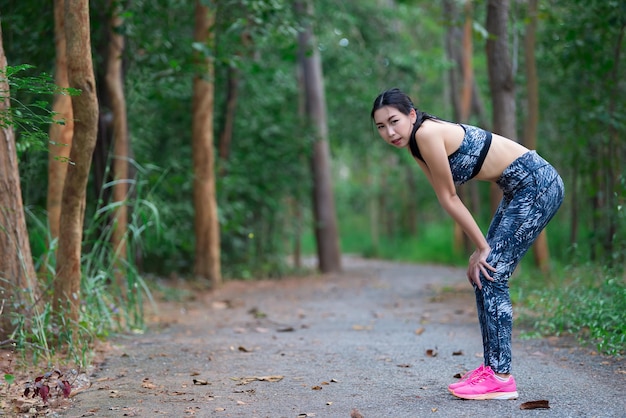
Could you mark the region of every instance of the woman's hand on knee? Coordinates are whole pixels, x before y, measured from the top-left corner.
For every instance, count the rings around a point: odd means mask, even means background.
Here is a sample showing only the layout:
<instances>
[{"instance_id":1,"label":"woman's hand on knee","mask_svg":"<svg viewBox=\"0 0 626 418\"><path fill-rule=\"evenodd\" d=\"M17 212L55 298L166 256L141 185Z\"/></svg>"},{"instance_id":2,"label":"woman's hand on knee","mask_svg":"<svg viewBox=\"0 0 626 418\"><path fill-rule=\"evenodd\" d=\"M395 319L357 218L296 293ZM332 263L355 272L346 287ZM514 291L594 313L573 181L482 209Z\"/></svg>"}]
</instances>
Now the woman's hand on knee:
<instances>
[{"instance_id":1,"label":"woman's hand on knee","mask_svg":"<svg viewBox=\"0 0 626 418\"><path fill-rule=\"evenodd\" d=\"M478 249L470 256L468 269L467 272L467 277L471 284L475 284L480 289L482 289L480 274L482 273L487 280L494 281L488 271L494 272L497 270L487 262L487 258L491 251L490 246L482 250Z\"/></svg>"}]
</instances>

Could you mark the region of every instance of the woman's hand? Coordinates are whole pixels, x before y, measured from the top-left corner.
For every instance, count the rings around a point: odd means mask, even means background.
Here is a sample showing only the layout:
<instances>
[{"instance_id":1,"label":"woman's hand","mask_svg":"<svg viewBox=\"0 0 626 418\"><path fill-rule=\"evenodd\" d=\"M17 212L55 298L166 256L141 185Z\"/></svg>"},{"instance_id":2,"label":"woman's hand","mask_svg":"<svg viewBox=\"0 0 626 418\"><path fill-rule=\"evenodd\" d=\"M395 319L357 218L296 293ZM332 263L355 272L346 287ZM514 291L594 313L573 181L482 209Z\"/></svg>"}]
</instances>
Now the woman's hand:
<instances>
[{"instance_id":1,"label":"woman's hand","mask_svg":"<svg viewBox=\"0 0 626 418\"><path fill-rule=\"evenodd\" d=\"M486 260L491 251L490 246L482 250L477 250L470 256L469 265L467 272L467 277L471 284L475 284L481 290L482 286L480 278L481 271L487 280L494 281L494 280L488 272L487 270L494 272L497 270L489 264L488 264Z\"/></svg>"}]
</instances>

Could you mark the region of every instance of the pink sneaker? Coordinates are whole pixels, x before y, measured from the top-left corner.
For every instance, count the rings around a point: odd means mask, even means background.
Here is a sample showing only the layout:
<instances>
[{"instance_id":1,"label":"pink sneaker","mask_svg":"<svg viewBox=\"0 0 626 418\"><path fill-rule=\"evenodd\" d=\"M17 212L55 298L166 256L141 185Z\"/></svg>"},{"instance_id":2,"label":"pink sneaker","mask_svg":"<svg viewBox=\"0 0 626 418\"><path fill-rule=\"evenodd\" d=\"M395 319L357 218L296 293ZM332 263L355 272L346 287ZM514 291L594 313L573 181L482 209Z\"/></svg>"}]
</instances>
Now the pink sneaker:
<instances>
[{"instance_id":1,"label":"pink sneaker","mask_svg":"<svg viewBox=\"0 0 626 418\"><path fill-rule=\"evenodd\" d=\"M502 381L498 378L490 367L485 367L482 373L474 377L452 391L452 394L462 399L481 400L488 400L492 399L503 400L518 399L518 394L514 378L511 375L506 381Z\"/></svg>"},{"instance_id":2,"label":"pink sneaker","mask_svg":"<svg viewBox=\"0 0 626 418\"><path fill-rule=\"evenodd\" d=\"M481 364L479 367L474 370L468 372L464 374L458 382L453 383L448 386L449 391L453 393L454 389L455 389L461 386L474 377L479 375L482 374L482 373L485 368L485 366Z\"/></svg>"}]
</instances>

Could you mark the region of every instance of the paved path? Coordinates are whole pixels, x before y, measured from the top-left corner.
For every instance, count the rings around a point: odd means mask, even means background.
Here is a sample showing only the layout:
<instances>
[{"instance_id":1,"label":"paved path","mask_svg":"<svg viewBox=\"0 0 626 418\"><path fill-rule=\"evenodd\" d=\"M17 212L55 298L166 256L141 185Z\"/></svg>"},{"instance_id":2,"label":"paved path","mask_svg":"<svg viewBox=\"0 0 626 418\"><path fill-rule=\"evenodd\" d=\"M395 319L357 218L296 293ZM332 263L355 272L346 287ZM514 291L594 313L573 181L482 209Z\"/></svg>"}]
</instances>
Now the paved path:
<instances>
[{"instance_id":1,"label":"paved path","mask_svg":"<svg viewBox=\"0 0 626 418\"><path fill-rule=\"evenodd\" d=\"M514 401L467 401L454 398L446 389L456 373L475 368L480 362L481 347L471 288L459 269L391 263L345 258L345 272L338 275L246 283L230 282L222 290L183 304L161 304L157 325L144 335L115 339L116 347L93 377L93 387L72 397L72 406L61 415L71 417L160 417L235 417L258 418L350 417L355 409L365 418L472 417L626 417L626 366L622 360L604 358L562 340L514 340L514 372L521 398ZM550 410L520 410L521 403L537 400L549 400Z\"/></svg>"}]
</instances>

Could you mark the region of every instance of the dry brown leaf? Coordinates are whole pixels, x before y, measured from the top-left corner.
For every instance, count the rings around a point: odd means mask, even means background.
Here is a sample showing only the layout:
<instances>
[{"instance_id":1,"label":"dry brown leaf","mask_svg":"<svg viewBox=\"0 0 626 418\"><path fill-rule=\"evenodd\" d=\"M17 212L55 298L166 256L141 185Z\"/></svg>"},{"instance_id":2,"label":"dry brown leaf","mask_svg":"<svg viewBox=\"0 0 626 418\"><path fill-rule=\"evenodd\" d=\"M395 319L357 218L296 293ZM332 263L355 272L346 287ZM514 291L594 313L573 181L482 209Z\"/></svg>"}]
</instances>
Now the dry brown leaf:
<instances>
[{"instance_id":1,"label":"dry brown leaf","mask_svg":"<svg viewBox=\"0 0 626 418\"><path fill-rule=\"evenodd\" d=\"M436 349L427 349L426 351L426 355L430 357L436 357L437 355L438 354Z\"/></svg>"},{"instance_id":2,"label":"dry brown leaf","mask_svg":"<svg viewBox=\"0 0 626 418\"><path fill-rule=\"evenodd\" d=\"M316 385L318 386L314 386L310 389L315 390L322 390L322 386Z\"/></svg>"},{"instance_id":3,"label":"dry brown leaf","mask_svg":"<svg viewBox=\"0 0 626 418\"><path fill-rule=\"evenodd\" d=\"M351 411L351 413L350 418L364 418L364 417L356 408Z\"/></svg>"},{"instance_id":4,"label":"dry brown leaf","mask_svg":"<svg viewBox=\"0 0 626 418\"><path fill-rule=\"evenodd\" d=\"M531 409L550 409L549 402L548 400L539 400L535 401L531 401L525 402L520 405L520 409L524 410Z\"/></svg>"},{"instance_id":5,"label":"dry brown leaf","mask_svg":"<svg viewBox=\"0 0 626 418\"><path fill-rule=\"evenodd\" d=\"M195 385L208 385L209 383L208 381L201 379L193 379L194 386Z\"/></svg>"},{"instance_id":6,"label":"dry brown leaf","mask_svg":"<svg viewBox=\"0 0 626 418\"><path fill-rule=\"evenodd\" d=\"M417 335L421 335L425 330L425 328L423 327L421 327L417 329L416 328L415 333Z\"/></svg>"},{"instance_id":7,"label":"dry brown leaf","mask_svg":"<svg viewBox=\"0 0 626 418\"><path fill-rule=\"evenodd\" d=\"M352 326L352 328L353 330L358 331L371 330L372 328L371 326L367 326L356 324Z\"/></svg>"},{"instance_id":8,"label":"dry brown leaf","mask_svg":"<svg viewBox=\"0 0 626 418\"><path fill-rule=\"evenodd\" d=\"M273 376L264 376L242 377L231 377L231 380L238 381L239 381L238 385L245 385L250 383L254 381L258 381L277 382L283 379L285 377L280 375L275 375Z\"/></svg>"},{"instance_id":9,"label":"dry brown leaf","mask_svg":"<svg viewBox=\"0 0 626 418\"><path fill-rule=\"evenodd\" d=\"M460 356L464 354L462 350L457 350L459 351L455 351L451 354L454 356Z\"/></svg>"}]
</instances>

